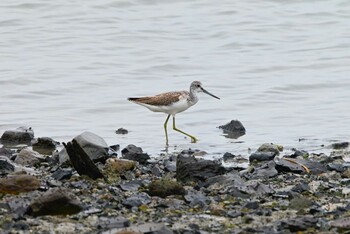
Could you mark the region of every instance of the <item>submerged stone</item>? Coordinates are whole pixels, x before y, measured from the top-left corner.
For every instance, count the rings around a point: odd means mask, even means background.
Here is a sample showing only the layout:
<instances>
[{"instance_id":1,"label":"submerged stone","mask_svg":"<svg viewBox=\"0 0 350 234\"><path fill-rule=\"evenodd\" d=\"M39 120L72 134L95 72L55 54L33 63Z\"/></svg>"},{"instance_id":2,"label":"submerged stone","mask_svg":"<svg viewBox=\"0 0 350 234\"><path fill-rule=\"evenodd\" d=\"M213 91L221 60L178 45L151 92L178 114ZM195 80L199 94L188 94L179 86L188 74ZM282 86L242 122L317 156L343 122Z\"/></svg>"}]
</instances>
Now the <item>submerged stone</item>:
<instances>
[{"instance_id":1,"label":"submerged stone","mask_svg":"<svg viewBox=\"0 0 350 234\"><path fill-rule=\"evenodd\" d=\"M120 134L125 135L123 134L128 134L128 130L123 128L120 128L115 131L117 133L115 134Z\"/></svg>"},{"instance_id":2,"label":"submerged stone","mask_svg":"<svg viewBox=\"0 0 350 234\"><path fill-rule=\"evenodd\" d=\"M43 156L39 154L39 153L28 148L25 148L21 150L14 161L18 164L25 166L34 166L44 160Z\"/></svg>"},{"instance_id":3,"label":"submerged stone","mask_svg":"<svg viewBox=\"0 0 350 234\"><path fill-rule=\"evenodd\" d=\"M236 139L244 135L245 135L246 131L245 127L243 125L240 121L236 120L233 120L228 123L224 125L219 126L218 128L223 130L223 133L224 131L226 137L229 138Z\"/></svg>"}]
</instances>

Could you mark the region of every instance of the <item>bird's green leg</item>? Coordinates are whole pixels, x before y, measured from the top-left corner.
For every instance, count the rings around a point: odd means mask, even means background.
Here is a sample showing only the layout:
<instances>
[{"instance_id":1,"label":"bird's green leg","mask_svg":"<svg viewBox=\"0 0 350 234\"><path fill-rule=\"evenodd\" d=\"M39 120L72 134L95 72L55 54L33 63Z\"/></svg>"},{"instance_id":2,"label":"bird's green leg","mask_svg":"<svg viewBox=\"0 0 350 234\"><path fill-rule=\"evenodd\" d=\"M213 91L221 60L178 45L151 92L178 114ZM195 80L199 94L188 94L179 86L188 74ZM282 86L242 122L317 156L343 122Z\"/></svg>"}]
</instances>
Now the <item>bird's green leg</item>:
<instances>
[{"instance_id":1,"label":"bird's green leg","mask_svg":"<svg viewBox=\"0 0 350 234\"><path fill-rule=\"evenodd\" d=\"M166 120L164 124L165 133L166 139L166 145L168 145L168 139L167 128L167 124L170 117L170 113L166 119Z\"/></svg>"},{"instance_id":2,"label":"bird's green leg","mask_svg":"<svg viewBox=\"0 0 350 234\"><path fill-rule=\"evenodd\" d=\"M173 118L173 128L174 130L179 132L191 138L191 142L194 143L198 142L197 141L197 139L193 136L182 131L176 128L175 121L175 115Z\"/></svg>"}]
</instances>

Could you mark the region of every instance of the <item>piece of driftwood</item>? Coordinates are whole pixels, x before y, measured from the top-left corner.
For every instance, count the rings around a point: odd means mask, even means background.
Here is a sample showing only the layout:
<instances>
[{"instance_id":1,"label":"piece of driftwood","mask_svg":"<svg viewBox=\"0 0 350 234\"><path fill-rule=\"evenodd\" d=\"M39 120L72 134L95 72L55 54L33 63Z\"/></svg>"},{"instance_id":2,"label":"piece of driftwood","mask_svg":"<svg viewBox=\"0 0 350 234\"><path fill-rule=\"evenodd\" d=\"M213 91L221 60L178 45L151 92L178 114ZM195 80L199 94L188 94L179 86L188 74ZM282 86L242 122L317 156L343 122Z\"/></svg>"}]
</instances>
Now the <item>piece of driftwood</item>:
<instances>
[{"instance_id":1,"label":"piece of driftwood","mask_svg":"<svg viewBox=\"0 0 350 234\"><path fill-rule=\"evenodd\" d=\"M74 138L72 142L64 143L63 144L69 156L71 162L73 166L79 174L80 175L85 175L93 179L104 178L103 174L100 171L90 158L81 147Z\"/></svg>"}]
</instances>

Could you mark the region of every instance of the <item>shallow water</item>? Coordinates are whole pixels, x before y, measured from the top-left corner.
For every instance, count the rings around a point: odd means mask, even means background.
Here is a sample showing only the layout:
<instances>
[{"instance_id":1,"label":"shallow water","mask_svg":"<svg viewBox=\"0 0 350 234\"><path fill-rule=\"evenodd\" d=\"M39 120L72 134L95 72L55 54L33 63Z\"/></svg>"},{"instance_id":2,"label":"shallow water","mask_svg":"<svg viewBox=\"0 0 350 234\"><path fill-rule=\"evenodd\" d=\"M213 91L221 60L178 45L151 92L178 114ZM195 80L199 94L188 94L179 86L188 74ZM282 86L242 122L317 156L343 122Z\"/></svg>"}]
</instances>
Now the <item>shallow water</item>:
<instances>
[{"instance_id":1,"label":"shallow water","mask_svg":"<svg viewBox=\"0 0 350 234\"><path fill-rule=\"evenodd\" d=\"M126 101L129 96L151 95L167 91L188 89L192 80L200 80L206 89L222 99L218 100L202 94L197 105L177 116L177 124L179 128L198 137L200 141L193 145L180 134L169 130L170 151L185 149L190 147L207 151L210 156L217 157L226 152L247 154L247 148L256 149L261 143L270 142L284 145L287 149L293 147L314 151L324 151L322 144L328 145L333 141L349 140L350 130L349 106L350 94L349 64L350 60L350 4L349 0L315 1L243 1L165 1L153 0L49 1L40 0L24 1L3 0L0 4L0 134L5 130L24 125L33 127L36 137L49 136L60 141L67 141L87 129L105 138L109 144L119 144L123 147L131 143L142 147L147 153L158 154L164 147L163 125L166 114L151 112L145 108ZM217 127L233 119L241 120L248 133L237 140L225 138ZM128 135L117 135L113 132L122 126L130 131Z\"/></svg>"}]
</instances>

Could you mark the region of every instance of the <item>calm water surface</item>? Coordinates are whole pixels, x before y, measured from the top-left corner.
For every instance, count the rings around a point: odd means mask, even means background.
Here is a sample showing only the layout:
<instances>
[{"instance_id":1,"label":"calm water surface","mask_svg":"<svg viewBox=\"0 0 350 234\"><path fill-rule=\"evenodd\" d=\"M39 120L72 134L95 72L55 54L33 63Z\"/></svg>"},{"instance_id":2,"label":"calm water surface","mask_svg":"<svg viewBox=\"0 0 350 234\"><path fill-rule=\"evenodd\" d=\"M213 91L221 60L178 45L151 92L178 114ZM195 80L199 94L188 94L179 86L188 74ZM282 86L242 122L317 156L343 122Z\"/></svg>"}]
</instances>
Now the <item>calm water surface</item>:
<instances>
[{"instance_id":1,"label":"calm water surface","mask_svg":"<svg viewBox=\"0 0 350 234\"><path fill-rule=\"evenodd\" d=\"M60 141L66 141L86 130L91 131L103 137L110 144L119 144L123 147L131 143L142 147L146 152L156 155L164 148L163 123L167 115L153 112L125 100L130 96L151 95L167 91L187 89L193 80L200 80L206 89L222 99L218 100L203 94L196 106L177 116L177 124L179 128L198 137L200 141L196 144L192 144L180 134L169 131L170 151L185 149L190 147L207 151L210 157L220 156L226 152L248 154L247 148L256 149L261 143L272 142L283 145L287 148L296 147L312 151L324 151L320 144L328 145L332 142L350 140L350 112L349 108L350 92L350 0L300 1L262 0L214 1L210 0L184 1L145 0L55 1L34 0L30 1L2 0L0 4L0 132L23 125L33 127L36 137L48 136ZM236 140L225 138L217 127L233 119L239 119L247 129L247 135ZM120 127L128 129L131 133L121 136L113 132Z\"/></svg>"}]
</instances>

